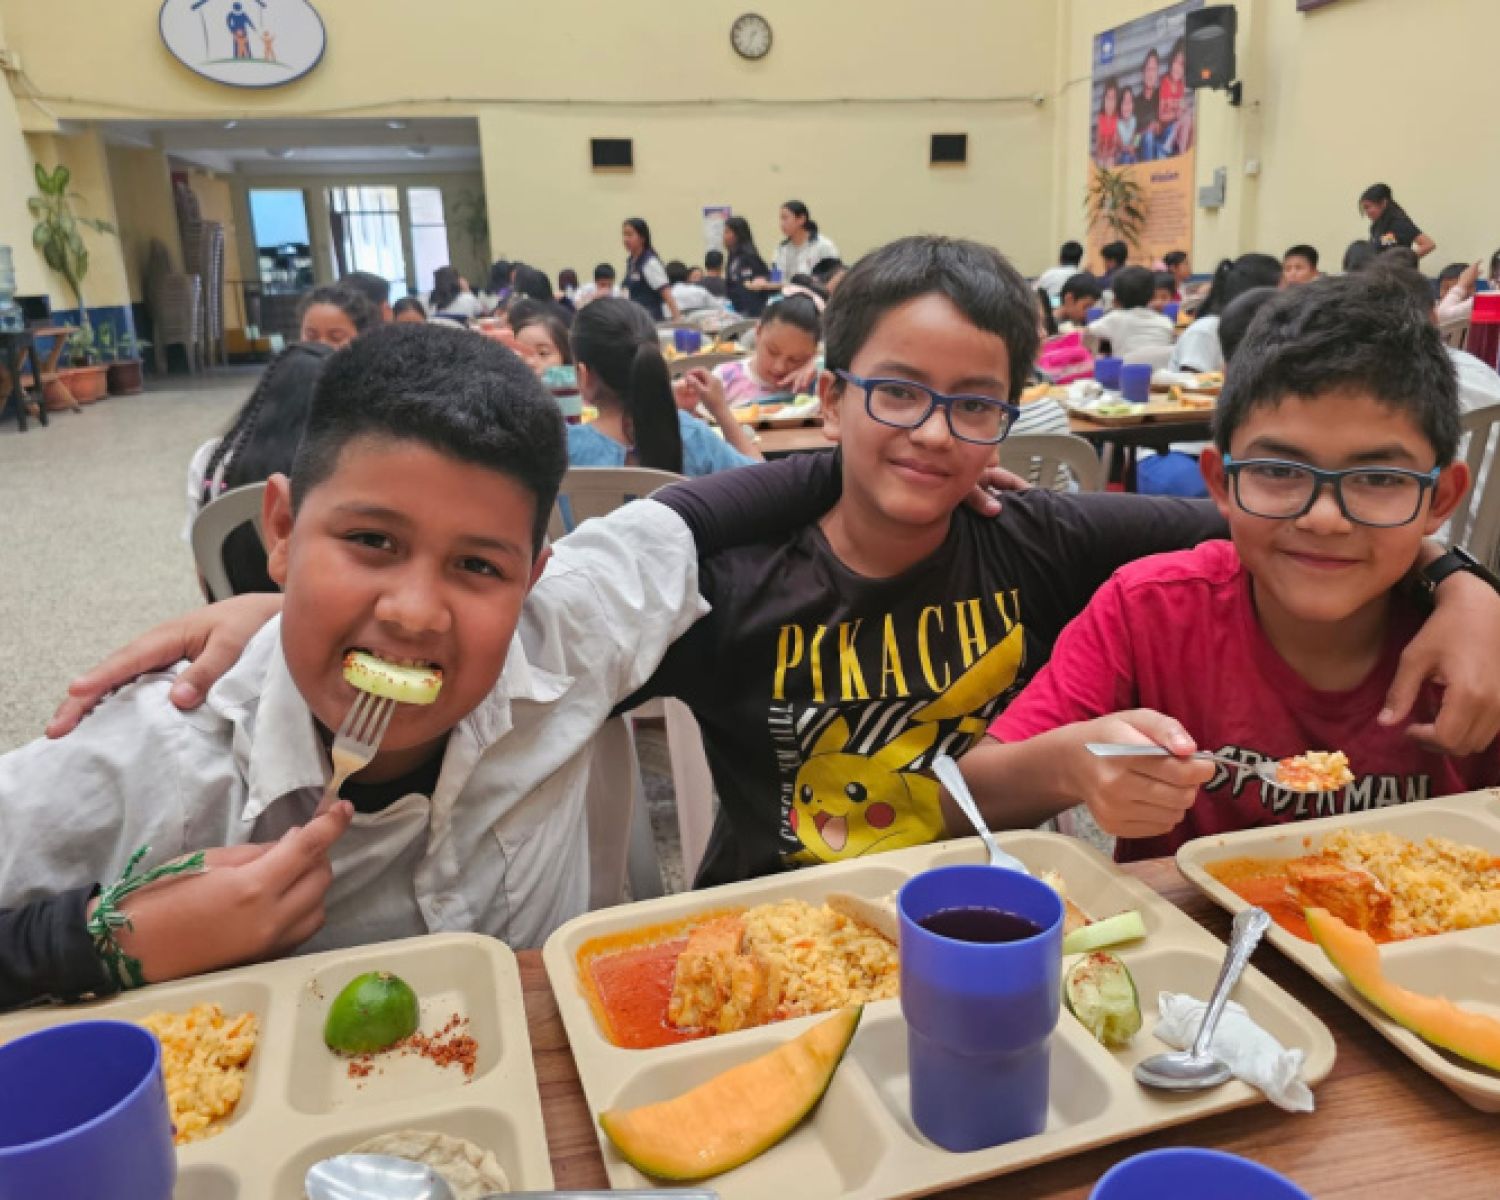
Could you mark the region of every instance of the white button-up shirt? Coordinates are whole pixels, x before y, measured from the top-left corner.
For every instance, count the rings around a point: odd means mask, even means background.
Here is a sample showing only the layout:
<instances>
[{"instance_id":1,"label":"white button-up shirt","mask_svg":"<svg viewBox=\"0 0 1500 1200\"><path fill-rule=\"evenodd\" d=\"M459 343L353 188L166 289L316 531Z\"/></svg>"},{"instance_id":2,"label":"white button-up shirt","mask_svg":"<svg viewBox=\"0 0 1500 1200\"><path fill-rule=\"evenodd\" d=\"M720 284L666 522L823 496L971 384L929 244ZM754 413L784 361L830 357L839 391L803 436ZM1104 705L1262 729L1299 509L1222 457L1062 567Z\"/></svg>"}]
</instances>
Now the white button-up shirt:
<instances>
[{"instance_id":1,"label":"white button-up shirt","mask_svg":"<svg viewBox=\"0 0 1500 1200\"><path fill-rule=\"evenodd\" d=\"M589 872L585 795L591 740L616 703L644 684L669 645L708 609L697 593L697 558L691 534L675 512L651 501L636 501L606 518L586 522L560 544L525 605L501 675L491 693L451 731L433 795L408 794L377 814L359 814L331 852L335 875L323 930L300 949L312 951L439 931L472 930L492 934L518 947L539 945L554 928L588 908ZM312 817L330 772L327 750L284 661L278 619L261 631L196 712L181 713L167 699L173 674L146 676L111 696L69 736L56 741L38 740L0 759L0 909L69 887L116 879L137 846L152 846L142 869L196 849L272 840Z\"/></svg>"}]
</instances>

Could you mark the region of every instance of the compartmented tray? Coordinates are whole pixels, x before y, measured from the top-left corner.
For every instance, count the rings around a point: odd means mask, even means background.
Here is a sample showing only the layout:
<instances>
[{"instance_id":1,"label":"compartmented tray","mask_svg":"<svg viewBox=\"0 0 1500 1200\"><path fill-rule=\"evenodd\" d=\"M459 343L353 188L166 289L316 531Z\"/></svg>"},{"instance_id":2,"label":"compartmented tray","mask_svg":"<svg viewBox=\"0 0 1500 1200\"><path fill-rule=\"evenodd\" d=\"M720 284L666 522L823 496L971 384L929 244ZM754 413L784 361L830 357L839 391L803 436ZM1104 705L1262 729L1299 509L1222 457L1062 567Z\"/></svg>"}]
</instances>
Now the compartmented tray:
<instances>
[{"instance_id":1,"label":"compartmented tray","mask_svg":"<svg viewBox=\"0 0 1500 1200\"><path fill-rule=\"evenodd\" d=\"M1143 404L1131 404L1131 412L1102 414L1086 404L1067 403L1066 408L1071 415L1085 419L1101 426L1112 427L1156 423L1165 423L1212 420L1213 404L1201 407L1180 405L1166 400L1153 399Z\"/></svg>"},{"instance_id":2,"label":"compartmented tray","mask_svg":"<svg viewBox=\"0 0 1500 1200\"><path fill-rule=\"evenodd\" d=\"M1194 840L1178 850L1177 861L1181 874L1231 914L1247 907L1247 902L1207 872L1209 864L1232 858L1293 858L1318 851L1324 835L1338 829L1394 833L1416 842L1435 835L1500 854L1500 792L1487 791L1392 806L1367 812L1322 818ZM1500 1018L1500 926L1488 926L1382 944L1381 961L1386 975L1396 984L1426 994L1439 994L1468 1009ZM1485 1112L1500 1112L1500 1075L1437 1048L1395 1022L1359 996L1318 946L1275 924L1267 935L1277 948L1342 999L1410 1059L1473 1106Z\"/></svg>"},{"instance_id":3,"label":"compartmented tray","mask_svg":"<svg viewBox=\"0 0 1500 1200\"><path fill-rule=\"evenodd\" d=\"M154 986L96 1003L28 1010L0 1019L0 1043L36 1029L82 1019L135 1020L157 1011L183 1012L200 1003L216 1002L228 1013L254 1012L260 1024L257 1045L248 1063L244 1092L234 1112L213 1137L179 1146L176 1200L301 1200L304 1173L316 1161L345 1151L370 1137L403 1129L431 1130L465 1138L495 1153L513 1189L551 1189L553 1181L516 959L503 942L473 934L441 934L292 958ZM478 1047L473 1077L414 1055L378 1055L367 1077L351 1078L348 1059L334 1055L322 1043L322 1029L329 1003L352 978L371 969L392 971L407 981L420 998L423 1033L438 1033L454 1013L465 1018Z\"/></svg>"},{"instance_id":4,"label":"compartmented tray","mask_svg":"<svg viewBox=\"0 0 1500 1200\"><path fill-rule=\"evenodd\" d=\"M867 1004L861 1026L820 1107L793 1135L758 1158L707 1183L726 1200L783 1196L876 1200L923 1195L1263 1100L1260 1093L1237 1081L1206 1093L1169 1095L1145 1091L1130 1073L1136 1062L1164 1048L1153 1036L1159 991L1188 992L1207 999L1225 952L1222 943L1146 886L1076 839L1037 831L1002 835L999 840L1034 871L1057 870L1071 898L1096 920L1133 907L1141 912L1149 933L1143 941L1118 949L1140 988L1144 1027L1125 1051L1106 1050L1064 1010L1053 1040L1049 1121L1044 1133L1006 1145L962 1154L941 1150L918 1131L909 1114L906 1033L898 999ZM622 1049L608 1042L585 995L576 965L578 950L593 938L679 921L701 913L796 897L818 905L833 891L880 899L928 867L986 860L978 839L965 839L597 912L571 921L548 939L543 956L592 1113L664 1100L775 1047L824 1017L813 1016L656 1049ZM1234 995L1284 1045L1305 1050L1307 1082L1321 1082L1332 1068L1336 1050L1330 1033L1312 1013L1252 968ZM613 1187L643 1187L650 1181L625 1162L600 1132L604 1161Z\"/></svg>"}]
</instances>

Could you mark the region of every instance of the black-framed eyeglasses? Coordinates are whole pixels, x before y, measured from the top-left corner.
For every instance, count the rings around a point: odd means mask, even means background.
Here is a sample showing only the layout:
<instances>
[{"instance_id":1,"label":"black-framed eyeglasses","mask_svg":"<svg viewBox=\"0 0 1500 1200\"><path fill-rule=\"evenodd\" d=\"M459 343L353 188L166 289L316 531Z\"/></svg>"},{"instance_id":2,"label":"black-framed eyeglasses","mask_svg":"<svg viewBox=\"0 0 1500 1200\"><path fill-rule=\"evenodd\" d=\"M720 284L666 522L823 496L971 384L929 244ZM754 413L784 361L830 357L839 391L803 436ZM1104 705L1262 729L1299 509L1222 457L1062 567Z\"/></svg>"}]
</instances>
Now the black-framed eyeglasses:
<instances>
[{"instance_id":1,"label":"black-framed eyeglasses","mask_svg":"<svg viewBox=\"0 0 1500 1200\"><path fill-rule=\"evenodd\" d=\"M1426 492L1435 487L1442 471L1438 467L1426 472L1390 467L1361 467L1332 471L1315 468L1303 463L1274 459L1237 460L1225 455L1222 468L1231 483L1236 504L1249 515L1271 519L1297 519L1311 510L1324 486L1331 487L1343 517L1354 523L1377 528L1392 528L1407 525L1419 517Z\"/></svg>"},{"instance_id":2,"label":"black-framed eyeglasses","mask_svg":"<svg viewBox=\"0 0 1500 1200\"><path fill-rule=\"evenodd\" d=\"M909 429L920 428L937 408L942 408L950 431L955 438L977 444L996 444L1004 440L1019 415L1019 408L1007 401L981 395L948 395L913 381L891 378L864 378L839 369L835 373L838 378L865 391L866 410L874 420L891 427Z\"/></svg>"}]
</instances>

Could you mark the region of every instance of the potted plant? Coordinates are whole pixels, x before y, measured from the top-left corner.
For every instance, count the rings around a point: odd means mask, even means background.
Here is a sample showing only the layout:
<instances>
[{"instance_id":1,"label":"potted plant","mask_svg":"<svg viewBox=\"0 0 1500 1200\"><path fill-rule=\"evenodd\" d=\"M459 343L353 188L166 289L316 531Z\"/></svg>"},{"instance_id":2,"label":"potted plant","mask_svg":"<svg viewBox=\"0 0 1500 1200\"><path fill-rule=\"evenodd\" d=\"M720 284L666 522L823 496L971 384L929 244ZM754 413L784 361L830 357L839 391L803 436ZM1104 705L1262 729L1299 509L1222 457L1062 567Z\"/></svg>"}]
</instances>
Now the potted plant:
<instances>
[{"instance_id":1,"label":"potted plant","mask_svg":"<svg viewBox=\"0 0 1500 1200\"><path fill-rule=\"evenodd\" d=\"M107 221L79 216L73 212L72 201L82 197L67 190L72 175L66 166L60 165L50 173L39 162L35 167L35 178L41 194L28 198L28 208L36 223L33 229L33 243L51 269L63 277L73 294L79 309L81 330L91 329L91 325L81 286L89 271L89 253L80 233L81 227L105 234L114 234L116 229Z\"/></svg>"},{"instance_id":2,"label":"potted plant","mask_svg":"<svg viewBox=\"0 0 1500 1200\"><path fill-rule=\"evenodd\" d=\"M137 338L133 331L126 329L116 341L113 325L104 325L98 330L97 339L102 356L107 365L108 391L110 395L125 395L138 394L144 390L143 372L140 351L149 347L149 343Z\"/></svg>"},{"instance_id":3,"label":"potted plant","mask_svg":"<svg viewBox=\"0 0 1500 1200\"><path fill-rule=\"evenodd\" d=\"M1103 224L1113 239L1123 241L1133 249L1137 248L1146 219L1144 190L1125 169L1097 168L1091 177L1085 199L1085 207L1091 226Z\"/></svg>"},{"instance_id":4,"label":"potted plant","mask_svg":"<svg viewBox=\"0 0 1500 1200\"><path fill-rule=\"evenodd\" d=\"M108 367L100 361L100 348L92 326L81 325L67 339L66 355L69 365L58 368L59 381L73 400L80 404L91 404L107 395Z\"/></svg>"}]
</instances>

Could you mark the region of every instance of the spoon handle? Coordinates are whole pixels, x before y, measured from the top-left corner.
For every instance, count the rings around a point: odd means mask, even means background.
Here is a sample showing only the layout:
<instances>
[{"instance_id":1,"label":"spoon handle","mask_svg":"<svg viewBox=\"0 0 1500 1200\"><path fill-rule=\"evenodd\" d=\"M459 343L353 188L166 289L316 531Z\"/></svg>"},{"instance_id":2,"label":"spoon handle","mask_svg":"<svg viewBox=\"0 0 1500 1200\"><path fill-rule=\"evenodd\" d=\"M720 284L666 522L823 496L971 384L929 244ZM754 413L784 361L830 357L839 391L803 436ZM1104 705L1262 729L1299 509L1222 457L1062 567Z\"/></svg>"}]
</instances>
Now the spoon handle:
<instances>
[{"instance_id":1,"label":"spoon handle","mask_svg":"<svg viewBox=\"0 0 1500 1200\"><path fill-rule=\"evenodd\" d=\"M1184 757L1176 755L1164 747L1140 744L1087 743L1086 748L1093 756L1103 758L1126 757ZM1207 751L1198 751L1190 755L1185 756L1186 760L1212 761L1233 769L1244 769L1246 765L1236 760Z\"/></svg>"},{"instance_id":2,"label":"spoon handle","mask_svg":"<svg viewBox=\"0 0 1500 1200\"><path fill-rule=\"evenodd\" d=\"M956 762L948 755L939 755L933 761L932 768L934 773L975 829L992 858L1003 855L969 791Z\"/></svg>"},{"instance_id":3,"label":"spoon handle","mask_svg":"<svg viewBox=\"0 0 1500 1200\"><path fill-rule=\"evenodd\" d=\"M1230 943L1216 984L1209 1001L1203 1021L1191 1051L1193 1058L1205 1057L1228 999L1271 920L1265 909L1250 907L1237 914L1233 921Z\"/></svg>"}]
</instances>

